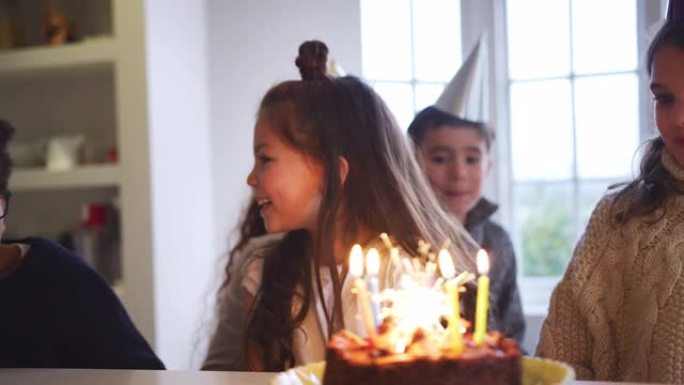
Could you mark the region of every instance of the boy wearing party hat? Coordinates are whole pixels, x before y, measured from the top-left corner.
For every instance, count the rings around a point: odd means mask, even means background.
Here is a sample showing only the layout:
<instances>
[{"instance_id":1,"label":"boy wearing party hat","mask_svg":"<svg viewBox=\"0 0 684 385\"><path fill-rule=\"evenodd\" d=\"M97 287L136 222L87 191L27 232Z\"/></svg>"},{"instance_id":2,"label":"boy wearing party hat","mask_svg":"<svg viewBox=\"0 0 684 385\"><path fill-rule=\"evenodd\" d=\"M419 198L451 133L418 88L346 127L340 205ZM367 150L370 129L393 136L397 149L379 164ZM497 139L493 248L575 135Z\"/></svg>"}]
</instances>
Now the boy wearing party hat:
<instances>
[{"instance_id":1,"label":"boy wearing party hat","mask_svg":"<svg viewBox=\"0 0 684 385\"><path fill-rule=\"evenodd\" d=\"M491 327L522 343L525 329L525 325L517 283L516 259L513 246L507 232L490 218L499 207L482 196L483 187L492 166L490 151L494 136L483 120L487 109L486 84L486 43L483 36L473 49L462 66L447 86L435 104L419 112L409 127L408 132L415 144L422 165L436 194L446 209L466 227L472 237L489 253L491 260ZM466 310L466 317L472 320L472 315ZM475 307L466 305L464 309L471 309Z\"/></svg>"}]
</instances>

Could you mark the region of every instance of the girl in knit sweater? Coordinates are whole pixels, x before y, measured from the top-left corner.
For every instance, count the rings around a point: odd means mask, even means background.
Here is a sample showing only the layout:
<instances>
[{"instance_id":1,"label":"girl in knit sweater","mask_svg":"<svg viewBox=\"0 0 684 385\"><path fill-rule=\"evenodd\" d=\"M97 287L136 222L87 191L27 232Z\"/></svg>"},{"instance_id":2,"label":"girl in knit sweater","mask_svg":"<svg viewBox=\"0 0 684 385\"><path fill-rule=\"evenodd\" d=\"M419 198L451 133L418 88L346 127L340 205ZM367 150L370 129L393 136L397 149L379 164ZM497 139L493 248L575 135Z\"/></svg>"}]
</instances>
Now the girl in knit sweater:
<instances>
[{"instance_id":1,"label":"girl in knit sweater","mask_svg":"<svg viewBox=\"0 0 684 385\"><path fill-rule=\"evenodd\" d=\"M578 378L617 381L684 383L684 255L684 28L682 3L672 2L670 6L668 21L655 37L648 50L647 63L655 106L655 120L660 135L650 141L641 164L640 174L635 180L608 193L595 208L583 237L579 241L567 271L553 293L548 317L545 321L537 351L538 355L567 362L575 368Z\"/></svg>"}]
</instances>

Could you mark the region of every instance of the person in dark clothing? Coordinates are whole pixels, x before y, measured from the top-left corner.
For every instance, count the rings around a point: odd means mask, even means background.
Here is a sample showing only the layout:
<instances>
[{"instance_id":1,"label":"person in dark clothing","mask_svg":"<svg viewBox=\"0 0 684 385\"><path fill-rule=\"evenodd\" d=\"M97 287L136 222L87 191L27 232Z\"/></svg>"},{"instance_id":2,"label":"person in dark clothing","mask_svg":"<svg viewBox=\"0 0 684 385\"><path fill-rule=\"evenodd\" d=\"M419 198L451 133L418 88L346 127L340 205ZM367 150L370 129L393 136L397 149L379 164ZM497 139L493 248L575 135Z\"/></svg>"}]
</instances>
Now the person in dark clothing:
<instances>
[{"instance_id":1,"label":"person in dark clothing","mask_svg":"<svg viewBox=\"0 0 684 385\"><path fill-rule=\"evenodd\" d=\"M102 277L81 258L72 252L49 240L32 237L0 245L0 367L144 369L164 369L164 365L158 358L136 328L116 295ZM12 168L12 162L7 150L7 145L14 133L12 125L0 119L0 238L5 230L4 217L8 215L9 201L8 181Z\"/></svg>"},{"instance_id":2,"label":"person in dark clothing","mask_svg":"<svg viewBox=\"0 0 684 385\"><path fill-rule=\"evenodd\" d=\"M524 338L525 324L516 278L517 274L515 252L511 241L506 231L490 219L499 206L482 197L482 191L486 177L491 167L489 153L493 135L484 124L460 118L434 107L427 107L416 115L408 130L409 135L417 147L418 156L432 186L444 207L462 223L476 242L487 251L490 257L491 269L489 275L491 279L491 327L522 343ZM464 307L467 318L473 318L467 309L474 309L474 303Z\"/></svg>"}]
</instances>

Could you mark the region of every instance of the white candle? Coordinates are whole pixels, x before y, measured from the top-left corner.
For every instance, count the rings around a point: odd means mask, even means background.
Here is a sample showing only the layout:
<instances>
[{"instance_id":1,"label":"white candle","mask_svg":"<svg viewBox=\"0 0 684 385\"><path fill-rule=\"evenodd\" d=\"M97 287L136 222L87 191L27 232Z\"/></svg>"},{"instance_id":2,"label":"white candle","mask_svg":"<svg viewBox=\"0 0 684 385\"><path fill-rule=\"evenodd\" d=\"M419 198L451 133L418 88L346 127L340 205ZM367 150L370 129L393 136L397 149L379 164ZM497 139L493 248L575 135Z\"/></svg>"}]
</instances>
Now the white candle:
<instances>
[{"instance_id":1,"label":"white candle","mask_svg":"<svg viewBox=\"0 0 684 385\"><path fill-rule=\"evenodd\" d=\"M350 274L354 277L353 287L356 295L358 311L360 312L361 319L368 336L371 340L375 338L375 327L365 282L361 277L363 273L363 252L361 246L357 244L352 247L350 255L349 270Z\"/></svg>"},{"instance_id":2,"label":"white candle","mask_svg":"<svg viewBox=\"0 0 684 385\"><path fill-rule=\"evenodd\" d=\"M366 257L366 270L370 294L371 306L375 330L382 323L380 311L379 292L379 284L378 275L380 263L380 260L378 252L375 248L370 248Z\"/></svg>"}]
</instances>

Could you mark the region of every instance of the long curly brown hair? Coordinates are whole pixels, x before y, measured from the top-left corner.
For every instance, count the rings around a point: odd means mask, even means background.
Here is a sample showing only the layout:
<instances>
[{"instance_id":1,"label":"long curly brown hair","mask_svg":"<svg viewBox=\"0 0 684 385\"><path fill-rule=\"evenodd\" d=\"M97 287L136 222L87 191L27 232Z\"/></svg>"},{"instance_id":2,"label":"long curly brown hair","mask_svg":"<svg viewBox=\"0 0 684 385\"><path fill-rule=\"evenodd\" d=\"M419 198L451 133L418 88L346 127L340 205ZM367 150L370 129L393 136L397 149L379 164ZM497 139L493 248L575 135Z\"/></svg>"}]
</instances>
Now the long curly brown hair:
<instances>
[{"instance_id":1,"label":"long curly brown hair","mask_svg":"<svg viewBox=\"0 0 684 385\"><path fill-rule=\"evenodd\" d=\"M239 225L237 229L237 240L231 249L228 254L228 261L224 269L224 279L219 288L219 293L227 287L232 279L233 265L237 256L244 248L248 244L249 240L267 233L265 227L263 220L260 215L259 211L259 207L254 197L251 197Z\"/></svg>"},{"instance_id":2,"label":"long curly brown hair","mask_svg":"<svg viewBox=\"0 0 684 385\"><path fill-rule=\"evenodd\" d=\"M640 165L640 173L633 181L612 186L610 188L623 187L616 195L611 208L612 216L617 224L624 224L632 218L647 215L664 206L666 201L671 195L684 193L678 182L664 167L661 160L662 155L665 150L665 144L661 136L649 140L646 144L646 149ZM661 28L652 40L647 52L646 63L647 70L650 76L656 54L664 47L674 47L684 51L684 21L668 21ZM665 216L666 213L664 209L655 220L657 222Z\"/></svg>"},{"instance_id":3,"label":"long curly brown hair","mask_svg":"<svg viewBox=\"0 0 684 385\"><path fill-rule=\"evenodd\" d=\"M414 156L413 148L380 97L364 82L353 76L330 78L324 73L328 50L323 42L309 41L301 44L296 62L302 76L302 81L286 81L270 89L261 101L257 119L266 119L283 141L321 164L324 169L324 184L315 237L303 230L289 232L264 258L262 284L256 296L247 327L247 346L255 346L265 370L278 371L294 365L293 333L309 312L315 289L323 299L320 269L329 269L335 298L334 303L323 303L328 334L344 327L340 297L342 279L338 273L334 256L333 244L340 242L349 248L360 240L360 233L379 234L387 231L405 250L416 250L419 240L441 245L446 239L463 241L451 243L465 245L468 250L467 256L452 247L452 252L460 257L457 268L474 271L475 264L472 258L476 246L465 230L441 208ZM341 180L339 162L342 157L348 162L349 170L345 182ZM293 314L294 298L300 298L302 306Z\"/></svg>"}]
</instances>

